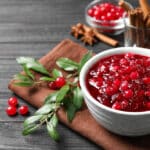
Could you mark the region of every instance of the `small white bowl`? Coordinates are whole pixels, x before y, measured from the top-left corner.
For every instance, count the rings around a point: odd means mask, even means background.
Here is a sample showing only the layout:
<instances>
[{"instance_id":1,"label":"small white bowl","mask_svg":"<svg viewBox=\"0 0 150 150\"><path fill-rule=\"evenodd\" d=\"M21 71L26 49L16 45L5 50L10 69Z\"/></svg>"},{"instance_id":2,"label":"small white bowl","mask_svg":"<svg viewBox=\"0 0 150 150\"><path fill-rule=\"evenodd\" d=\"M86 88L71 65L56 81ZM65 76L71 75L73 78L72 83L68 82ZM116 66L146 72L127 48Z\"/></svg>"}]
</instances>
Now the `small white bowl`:
<instances>
[{"instance_id":1,"label":"small white bowl","mask_svg":"<svg viewBox=\"0 0 150 150\"><path fill-rule=\"evenodd\" d=\"M110 49L99 53L91 58L83 67L80 74L80 84L83 94L86 103L89 110L98 123L110 131L121 135L130 136L138 136L143 135L150 134L150 111L138 112L127 112L123 111L115 110L104 105L100 103L92 97L88 90L86 86L86 77L87 73L92 66L99 60L103 58L111 55L127 53L127 52L131 52L137 54L145 55L150 57L150 49L139 48L135 47L120 47L118 48Z\"/></svg>"}]
</instances>

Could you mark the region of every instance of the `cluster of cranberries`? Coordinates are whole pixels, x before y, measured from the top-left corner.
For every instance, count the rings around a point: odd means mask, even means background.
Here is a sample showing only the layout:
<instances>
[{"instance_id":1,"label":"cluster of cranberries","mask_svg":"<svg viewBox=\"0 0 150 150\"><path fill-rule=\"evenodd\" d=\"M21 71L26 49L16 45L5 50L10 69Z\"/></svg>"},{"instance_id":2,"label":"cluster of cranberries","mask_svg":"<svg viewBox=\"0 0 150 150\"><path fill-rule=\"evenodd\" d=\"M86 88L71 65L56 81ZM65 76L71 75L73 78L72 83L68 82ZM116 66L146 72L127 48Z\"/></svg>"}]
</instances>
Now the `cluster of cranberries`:
<instances>
[{"instance_id":1,"label":"cluster of cranberries","mask_svg":"<svg viewBox=\"0 0 150 150\"><path fill-rule=\"evenodd\" d=\"M86 81L88 90L91 94L96 100L104 105L105 105L114 109L125 111L137 112L150 110L150 57L148 57L136 54L131 53L127 53L125 54L113 55L106 58L102 59L95 64L88 72Z\"/></svg>"},{"instance_id":2,"label":"cluster of cranberries","mask_svg":"<svg viewBox=\"0 0 150 150\"><path fill-rule=\"evenodd\" d=\"M55 81L50 82L48 85L50 89L55 90L59 89L66 84L66 81L64 77L57 77Z\"/></svg>"},{"instance_id":3,"label":"cluster of cranberries","mask_svg":"<svg viewBox=\"0 0 150 150\"><path fill-rule=\"evenodd\" d=\"M109 2L107 2L103 3L97 4L88 9L87 14L91 17L97 19L95 20L108 21L117 20L123 17L123 15L125 12L125 10L119 6L117 6Z\"/></svg>"},{"instance_id":4,"label":"cluster of cranberries","mask_svg":"<svg viewBox=\"0 0 150 150\"><path fill-rule=\"evenodd\" d=\"M6 111L7 115L11 116L15 116L17 113L18 99L15 97L10 97L8 100L8 105L9 105L6 109ZM23 115L27 115L29 111L28 108L29 107L25 105L21 105L23 106L20 106L18 110L19 114Z\"/></svg>"}]
</instances>

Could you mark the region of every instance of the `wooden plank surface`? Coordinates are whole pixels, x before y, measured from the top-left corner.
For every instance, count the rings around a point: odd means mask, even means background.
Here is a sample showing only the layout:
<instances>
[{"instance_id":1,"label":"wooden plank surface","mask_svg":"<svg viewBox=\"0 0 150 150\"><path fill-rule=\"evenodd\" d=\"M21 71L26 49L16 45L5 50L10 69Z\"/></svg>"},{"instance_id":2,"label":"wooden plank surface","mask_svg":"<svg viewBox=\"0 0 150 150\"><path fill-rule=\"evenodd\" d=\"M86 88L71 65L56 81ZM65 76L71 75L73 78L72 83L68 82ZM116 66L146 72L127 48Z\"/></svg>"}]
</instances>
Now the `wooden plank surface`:
<instances>
[{"instance_id":1,"label":"wooden plank surface","mask_svg":"<svg viewBox=\"0 0 150 150\"><path fill-rule=\"evenodd\" d=\"M60 41L66 38L69 38L80 44L84 46L80 41L75 39L69 34L70 30L70 26L79 22L85 23L84 15L84 11L85 7L91 0L0 0L0 113L0 150L65 150L103 150L91 142L72 131L61 124L57 127L61 135L61 141L57 143L51 140L48 136L44 128L33 134L24 138L21 134L23 121L26 117L18 115L15 117L8 117L5 113L5 109L7 106L7 99L14 94L8 90L7 86L12 76L21 70L20 66L16 64L15 58L19 56L29 56L39 58L47 53L51 49ZM87 46L88 49L92 49L96 53L111 47L103 43L98 43L93 47ZM123 44L123 35L118 36L114 37L120 41L120 46L124 45ZM29 105L30 113L31 115L35 110L35 108ZM136 0L130 0L134 6L138 4ZM26 104L23 100L19 98L20 104Z\"/></svg>"}]
</instances>

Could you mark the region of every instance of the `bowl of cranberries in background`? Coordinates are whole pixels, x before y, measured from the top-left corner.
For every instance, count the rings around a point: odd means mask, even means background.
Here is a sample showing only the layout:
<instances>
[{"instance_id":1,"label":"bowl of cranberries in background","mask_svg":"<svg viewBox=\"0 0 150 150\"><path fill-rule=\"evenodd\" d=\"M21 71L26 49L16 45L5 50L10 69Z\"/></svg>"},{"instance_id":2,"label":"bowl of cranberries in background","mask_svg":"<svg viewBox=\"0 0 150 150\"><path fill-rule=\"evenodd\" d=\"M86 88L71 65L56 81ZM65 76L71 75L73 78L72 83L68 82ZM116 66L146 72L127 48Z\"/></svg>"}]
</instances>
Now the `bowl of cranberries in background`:
<instances>
[{"instance_id":1,"label":"bowl of cranberries in background","mask_svg":"<svg viewBox=\"0 0 150 150\"><path fill-rule=\"evenodd\" d=\"M86 7L85 12L85 18L87 23L92 27L96 28L99 32L103 32L110 35L117 35L123 32L124 30L124 25L123 18L124 20L126 16L127 18L127 13L124 9L119 6L118 5L118 1L116 0L94 0ZM128 4L132 9L132 7L128 2Z\"/></svg>"},{"instance_id":2,"label":"bowl of cranberries in background","mask_svg":"<svg viewBox=\"0 0 150 150\"><path fill-rule=\"evenodd\" d=\"M142 48L134 47L121 47L107 50L99 53L91 58L83 67L80 74L80 84L83 94L85 101L90 112L95 119L99 123L107 129L113 132L121 135L130 136L138 136L143 135L150 134L150 50Z\"/></svg>"}]
</instances>

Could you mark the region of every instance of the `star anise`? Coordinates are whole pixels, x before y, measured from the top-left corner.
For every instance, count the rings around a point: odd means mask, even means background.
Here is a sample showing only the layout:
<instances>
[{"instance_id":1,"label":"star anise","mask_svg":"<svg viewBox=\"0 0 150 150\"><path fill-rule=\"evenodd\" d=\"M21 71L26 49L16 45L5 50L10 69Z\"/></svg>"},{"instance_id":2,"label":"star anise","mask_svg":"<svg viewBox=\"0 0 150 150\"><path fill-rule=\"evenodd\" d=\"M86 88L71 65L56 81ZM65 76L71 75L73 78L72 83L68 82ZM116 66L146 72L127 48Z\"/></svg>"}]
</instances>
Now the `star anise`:
<instances>
[{"instance_id":1,"label":"star anise","mask_svg":"<svg viewBox=\"0 0 150 150\"><path fill-rule=\"evenodd\" d=\"M83 37L80 39L86 44L92 45L96 42L95 35L92 29L88 29L90 30L84 32Z\"/></svg>"},{"instance_id":2,"label":"star anise","mask_svg":"<svg viewBox=\"0 0 150 150\"><path fill-rule=\"evenodd\" d=\"M81 35L83 34L83 25L80 23L78 23L78 24L71 27L71 34L76 38L77 38Z\"/></svg>"}]
</instances>

